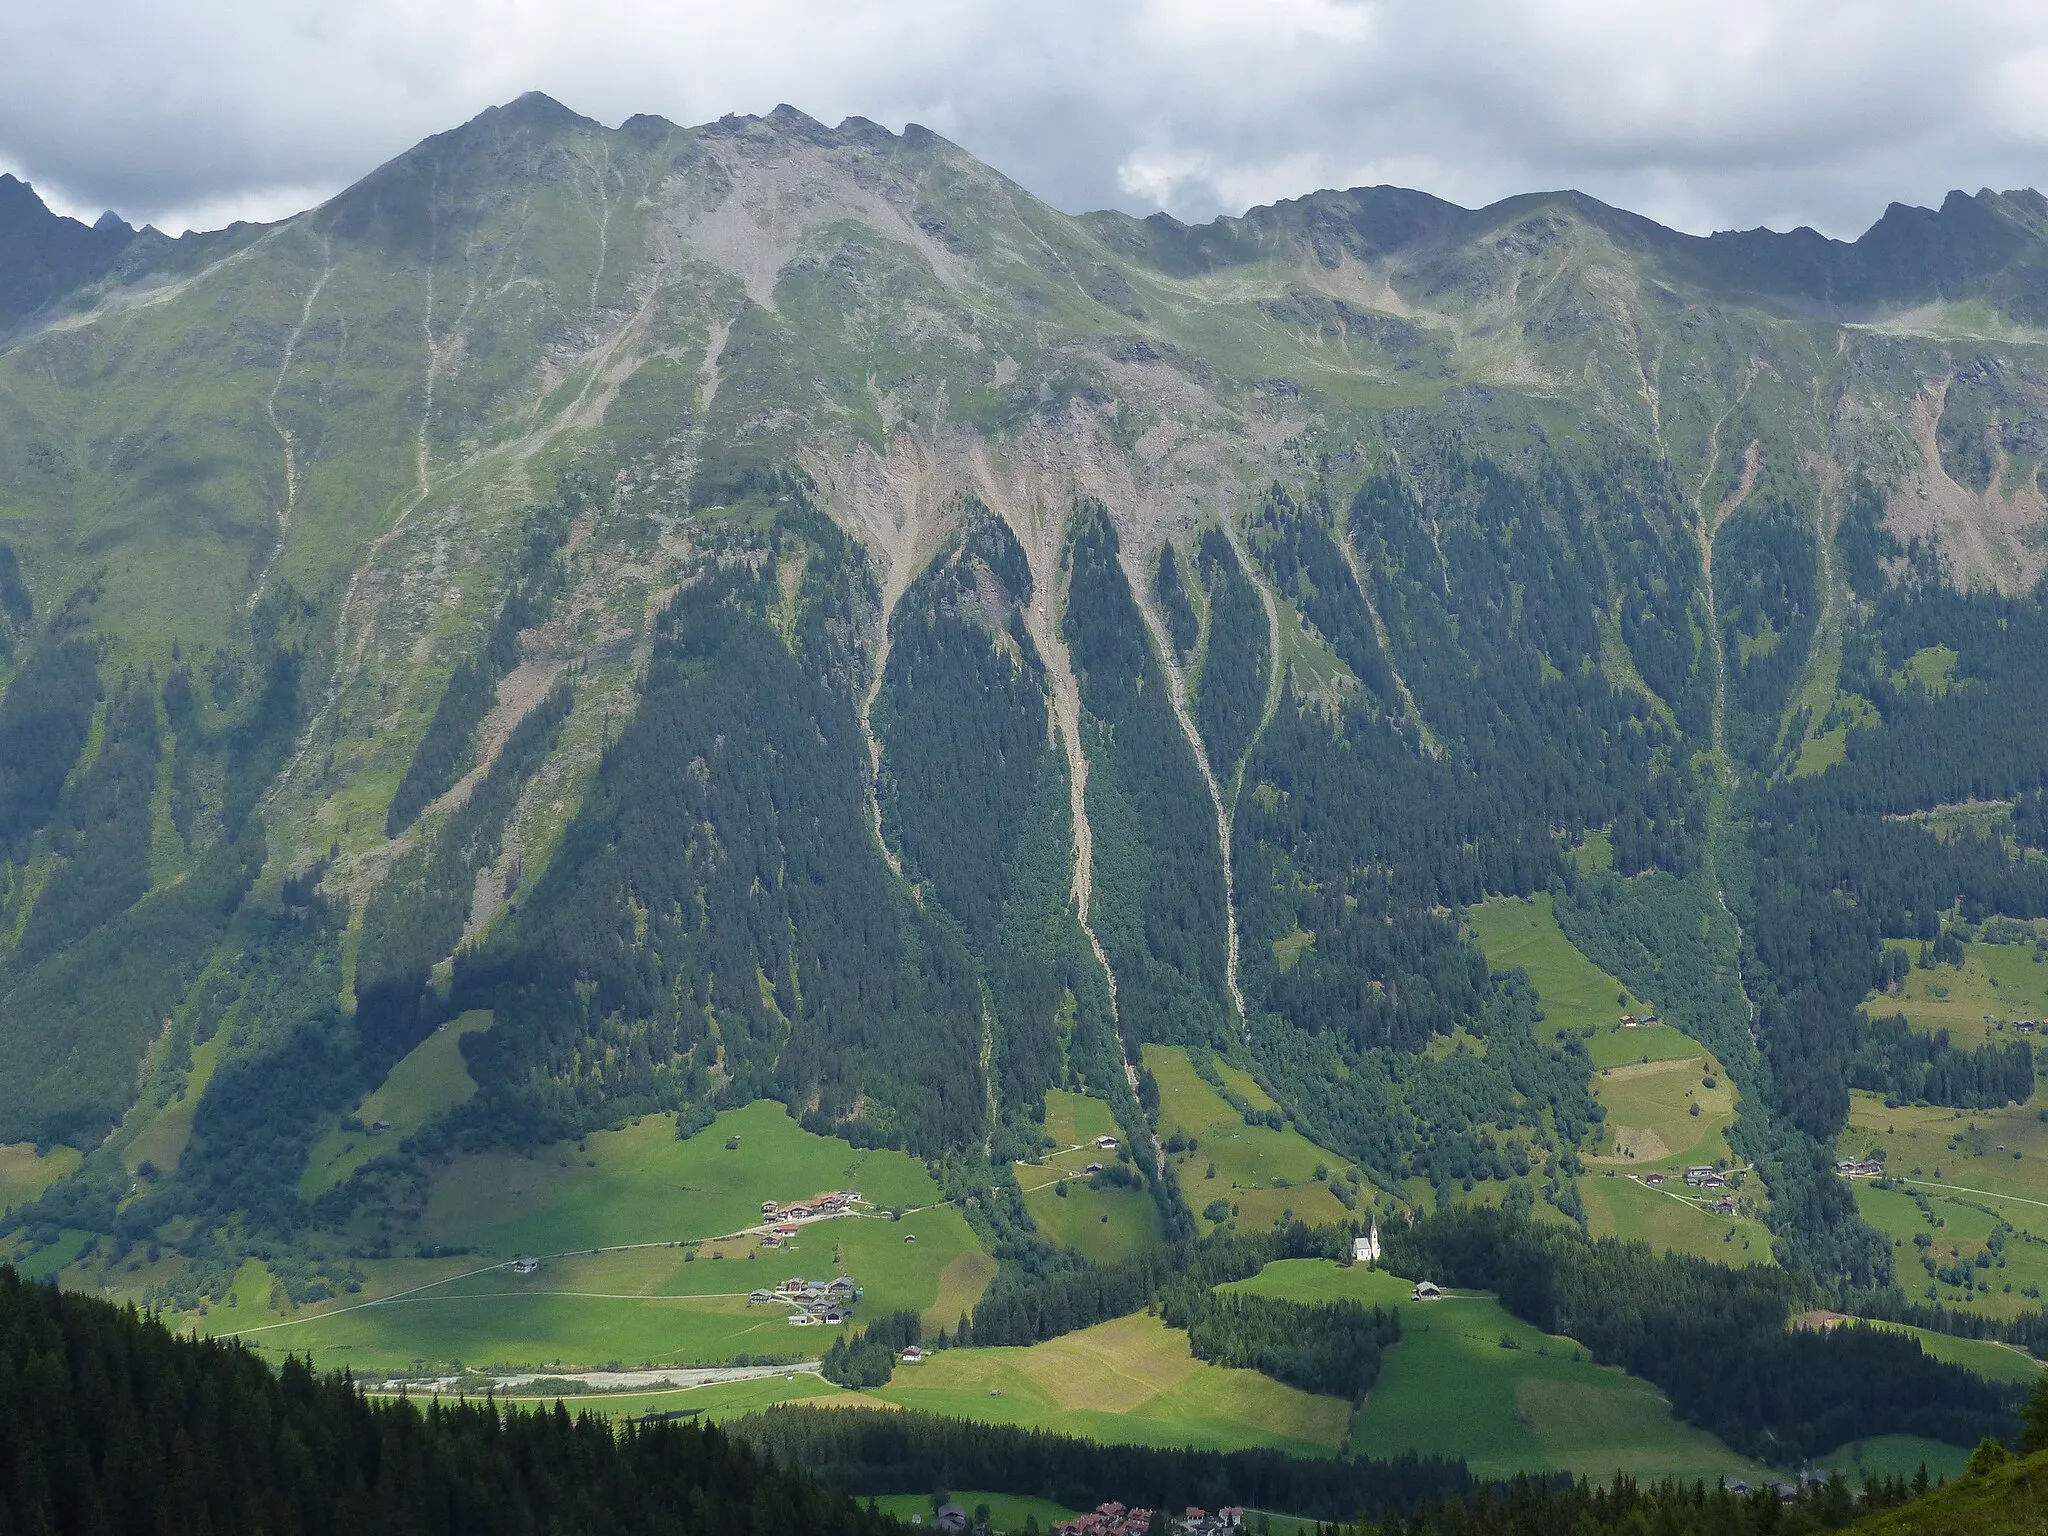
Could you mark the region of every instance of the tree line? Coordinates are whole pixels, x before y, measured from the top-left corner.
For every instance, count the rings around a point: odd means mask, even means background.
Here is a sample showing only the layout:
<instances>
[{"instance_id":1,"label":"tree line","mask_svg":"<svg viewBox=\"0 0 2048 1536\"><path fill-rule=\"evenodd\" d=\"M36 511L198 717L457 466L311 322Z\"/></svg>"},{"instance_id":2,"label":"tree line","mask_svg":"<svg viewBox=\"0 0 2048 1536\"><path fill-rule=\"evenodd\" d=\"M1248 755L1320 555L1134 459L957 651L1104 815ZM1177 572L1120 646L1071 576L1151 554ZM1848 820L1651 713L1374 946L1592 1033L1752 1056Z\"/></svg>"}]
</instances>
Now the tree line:
<instances>
[{"instance_id":1,"label":"tree line","mask_svg":"<svg viewBox=\"0 0 2048 1536\"><path fill-rule=\"evenodd\" d=\"M659 1424L621 1428L564 1410L506 1411L489 1402L421 1407L405 1400L367 1398L346 1376L321 1377L293 1358L276 1374L239 1343L175 1336L157 1320L102 1301L27 1283L0 1266L0 1529L24 1534L147 1531L187 1536L349 1536L372 1530L407 1536L478 1530L581 1533L840 1533L867 1536L904 1529L719 1429Z\"/></svg>"},{"instance_id":2,"label":"tree line","mask_svg":"<svg viewBox=\"0 0 2048 1536\"><path fill-rule=\"evenodd\" d=\"M1387 1265L1397 1273L1497 1291L1505 1309L1547 1332L1566 1334L1589 1348L1600 1363L1619 1365L1664 1390L1677 1416L1706 1429L1740 1451L1768 1459L1805 1458L1854 1439L1889 1433L1917 1434L1966 1446L2014 1431L2015 1390L1927 1356L1912 1336L1859 1323L1824 1329L1789 1327L1794 1311L1813 1304L1812 1281L1759 1265L1737 1269L1614 1239L1590 1240L1574 1229L1522 1220L1490 1208L1454 1207L1387 1235Z\"/></svg>"},{"instance_id":3,"label":"tree line","mask_svg":"<svg viewBox=\"0 0 2048 1536\"><path fill-rule=\"evenodd\" d=\"M743 1418L727 1426L731 1434L770 1455L778 1466L803 1466L829 1487L857 1494L927 1493L936 1488L967 1488L1040 1497L1083 1510L1111 1500L1160 1509L1241 1505L1329 1521L1408 1510L1428 1500L1462 1496L1476 1485L1463 1461L1404 1453L1393 1458L1301 1457L1263 1448L1225 1452L1104 1444L1051 1432L947 1418L912 1410L881 1413L789 1405Z\"/></svg>"}]
</instances>

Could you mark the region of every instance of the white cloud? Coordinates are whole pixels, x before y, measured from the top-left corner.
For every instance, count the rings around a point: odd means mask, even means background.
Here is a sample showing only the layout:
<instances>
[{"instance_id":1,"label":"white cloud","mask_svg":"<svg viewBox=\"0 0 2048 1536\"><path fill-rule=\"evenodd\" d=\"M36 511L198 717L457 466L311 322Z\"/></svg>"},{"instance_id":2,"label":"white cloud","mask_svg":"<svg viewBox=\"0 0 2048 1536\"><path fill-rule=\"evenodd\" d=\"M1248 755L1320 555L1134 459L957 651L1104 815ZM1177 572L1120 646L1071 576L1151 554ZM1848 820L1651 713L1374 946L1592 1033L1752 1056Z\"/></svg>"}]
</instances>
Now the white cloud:
<instances>
[{"instance_id":1,"label":"white cloud","mask_svg":"<svg viewBox=\"0 0 2048 1536\"><path fill-rule=\"evenodd\" d=\"M2048 48L2048 8L2009 0L1427 0L1039 0L1027 7L987 0L751 0L743 6L683 0L101 0L35 7L16 0L0 55L0 161L11 161L88 218L103 206L166 225L283 213L490 104L536 87L605 122L646 110L686 123L788 101L829 122L849 114L926 122L1062 207L1162 207L1191 219L1333 184L1397 180L1466 202L1567 184L1695 229L1804 222L1851 236L1895 198L1932 203L1948 188L2048 180L2048 109L2038 83Z\"/></svg>"}]
</instances>

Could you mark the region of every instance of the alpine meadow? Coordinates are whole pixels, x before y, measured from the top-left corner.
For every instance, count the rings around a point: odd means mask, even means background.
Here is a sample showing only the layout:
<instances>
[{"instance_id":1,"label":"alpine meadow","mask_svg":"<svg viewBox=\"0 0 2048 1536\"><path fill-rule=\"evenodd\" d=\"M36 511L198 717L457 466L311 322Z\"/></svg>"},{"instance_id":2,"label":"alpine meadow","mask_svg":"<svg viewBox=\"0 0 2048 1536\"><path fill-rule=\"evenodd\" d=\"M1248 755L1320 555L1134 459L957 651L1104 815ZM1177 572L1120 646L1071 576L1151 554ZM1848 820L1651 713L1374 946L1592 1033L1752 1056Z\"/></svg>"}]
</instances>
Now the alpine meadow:
<instances>
[{"instance_id":1,"label":"alpine meadow","mask_svg":"<svg viewBox=\"0 0 2048 1536\"><path fill-rule=\"evenodd\" d=\"M660 1499L783 1499L750 1529L883 1530L934 1489L1023 1529L1113 1500L1429 1530L1800 1531L1928 1515L2041 1496L2041 1468L1974 1446L2048 1432L2048 1113L2035 1046L2048 1036L2048 203L2029 189L1894 206L1853 244L1805 231L1685 235L1571 192L1468 208L1389 186L1325 192L1207 223L1057 211L933 132L798 113L605 127L535 93L429 139L305 214L180 237L62 218L11 176L0 191L0 1266L0 1416L72 1354L149 1435L203 1399L275 1436L404 1444L473 1469L476 1520L548 1505L531 1529L661 1529ZM336 1525L261 1514L316 1487L283 1448L253 1458L215 1530L433 1525L429 1485L332 1484ZM0 1431L0 1445L95 1443L88 1406ZM56 1530L62 1494L18 1481L0 1523ZM122 1496L142 1511L180 1476L169 1439ZM1807 1474L1797 1505L1706 1490ZM1909 1500L1921 1468L1967 1486Z\"/></svg>"}]
</instances>

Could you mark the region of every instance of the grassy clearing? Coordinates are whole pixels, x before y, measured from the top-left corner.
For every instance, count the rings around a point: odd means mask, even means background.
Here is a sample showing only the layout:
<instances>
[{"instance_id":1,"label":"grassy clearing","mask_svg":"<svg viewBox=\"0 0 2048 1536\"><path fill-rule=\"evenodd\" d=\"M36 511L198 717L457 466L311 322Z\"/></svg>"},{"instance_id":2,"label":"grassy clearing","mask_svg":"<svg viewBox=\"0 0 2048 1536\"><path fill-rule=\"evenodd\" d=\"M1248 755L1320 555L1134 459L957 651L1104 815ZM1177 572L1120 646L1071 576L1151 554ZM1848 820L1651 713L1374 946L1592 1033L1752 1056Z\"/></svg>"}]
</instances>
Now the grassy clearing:
<instances>
[{"instance_id":1,"label":"grassy clearing","mask_svg":"<svg viewBox=\"0 0 2048 1536\"><path fill-rule=\"evenodd\" d=\"M132 1174L146 1162L163 1171L176 1170L189 1139L196 1110L225 1049L226 1033L217 1030L208 1040L194 1047L185 1083L175 1097L157 1109L122 1151L123 1163Z\"/></svg>"},{"instance_id":2,"label":"grassy clearing","mask_svg":"<svg viewBox=\"0 0 2048 1536\"><path fill-rule=\"evenodd\" d=\"M1880 1189L1859 1179L1854 1192L1863 1218L1892 1239L1901 1282L1909 1294L2002 1317L2039 1307L2048 1287L2048 1121L2033 1107L1961 1112L1938 1107L1887 1107L1875 1095L1852 1093L1849 1123L1837 1146L1844 1157L1881 1153L1896 1188ZM1969 1265L1969 1289L1952 1283L1958 1263ZM1951 1280L1927 1274L1925 1260L1950 1271ZM1988 1256L1985 1268L1975 1264L1979 1253Z\"/></svg>"},{"instance_id":3,"label":"grassy clearing","mask_svg":"<svg viewBox=\"0 0 2048 1536\"><path fill-rule=\"evenodd\" d=\"M787 1201L833 1189L859 1189L871 1209L923 1207L938 1202L938 1189L920 1161L897 1151L860 1149L801 1130L778 1103L764 1101L720 1114L712 1126L683 1141L676 1140L672 1115L648 1116L625 1129L591 1134L583 1143L556 1143L527 1156L502 1151L459 1160L437 1178L417 1230L421 1242L476 1247L493 1254L546 1253L631 1243L700 1239L737 1231L760 1222L763 1200ZM741 1138L738 1149L725 1147L732 1136Z\"/></svg>"},{"instance_id":4,"label":"grassy clearing","mask_svg":"<svg viewBox=\"0 0 2048 1536\"><path fill-rule=\"evenodd\" d=\"M1300 1301L1348 1298L1401 1308L1404 1338L1386 1356L1380 1379L1353 1427L1350 1447L1359 1454L1386 1456L1406 1450L1466 1457L1478 1475L1495 1478L1519 1471L1567 1470L1595 1477L1622 1471L1638 1477L1756 1476L1760 1470L1707 1434L1678 1423L1655 1388L1616 1369L1596 1366L1572 1340L1547 1335L1511 1317L1488 1295L1460 1295L1435 1303L1414 1303L1410 1283L1378 1271L1340 1266L1320 1259L1279 1262L1234 1288Z\"/></svg>"},{"instance_id":5,"label":"grassy clearing","mask_svg":"<svg viewBox=\"0 0 2048 1536\"><path fill-rule=\"evenodd\" d=\"M29 1280L52 1280L73 1263L94 1235L81 1229L64 1228L60 1232L57 1240L53 1245L25 1255L21 1254L21 1242L16 1239L11 1252L0 1248L0 1259L12 1264L22 1278Z\"/></svg>"},{"instance_id":6,"label":"grassy clearing","mask_svg":"<svg viewBox=\"0 0 2048 1536\"><path fill-rule=\"evenodd\" d=\"M1846 743L1849 727L1843 725L1808 738L1802 743L1799 755L1791 772L1793 778L1815 776L1846 760Z\"/></svg>"},{"instance_id":7,"label":"grassy clearing","mask_svg":"<svg viewBox=\"0 0 2048 1536\"><path fill-rule=\"evenodd\" d=\"M75 1171L82 1161L82 1153L76 1149L55 1145L40 1155L32 1142L0 1146L0 1213L34 1199L53 1183Z\"/></svg>"},{"instance_id":8,"label":"grassy clearing","mask_svg":"<svg viewBox=\"0 0 2048 1536\"><path fill-rule=\"evenodd\" d=\"M1866 1476L1904 1477L1911 1480L1924 1465L1931 1479L1958 1479L1967 1467L1971 1452L1964 1448L1909 1435L1889 1435L1854 1441L1815 1459L1821 1470L1840 1470L1853 1486L1859 1486Z\"/></svg>"},{"instance_id":9,"label":"grassy clearing","mask_svg":"<svg viewBox=\"0 0 2048 1536\"><path fill-rule=\"evenodd\" d=\"M1929 692L1938 695L1945 693L1952 682L1959 657L1958 653L1947 646L1939 645L1920 649L1892 675L1893 686L1902 688L1911 682L1917 682Z\"/></svg>"},{"instance_id":10,"label":"grassy clearing","mask_svg":"<svg viewBox=\"0 0 2048 1536\"><path fill-rule=\"evenodd\" d=\"M1924 1352L1935 1358L1959 1365L1989 1379L2029 1387L2041 1376L2042 1366L2022 1350L1995 1341L1961 1338L1900 1324L1885 1323L1877 1325L1911 1335L1919 1341Z\"/></svg>"},{"instance_id":11,"label":"grassy clearing","mask_svg":"<svg viewBox=\"0 0 2048 1536\"><path fill-rule=\"evenodd\" d=\"M1117 1153L1095 1146L1098 1136L1123 1137L1106 1101L1055 1089L1047 1094L1046 1129L1057 1148L1034 1163L1019 1163L1014 1170L1031 1216L1048 1240L1076 1250L1095 1262L1113 1262L1163 1242L1163 1227L1153 1197L1142 1188L1091 1189L1086 1171L1089 1164L1117 1165Z\"/></svg>"},{"instance_id":12,"label":"grassy clearing","mask_svg":"<svg viewBox=\"0 0 2048 1536\"><path fill-rule=\"evenodd\" d=\"M1609 1112L1593 1164L1668 1169L1732 1158L1725 1134L1734 1119L1735 1092L1723 1069L1711 1056L1701 1054L1689 1058L1630 1064L1600 1069L1595 1074L1592 1091Z\"/></svg>"},{"instance_id":13,"label":"grassy clearing","mask_svg":"<svg viewBox=\"0 0 2048 1536\"><path fill-rule=\"evenodd\" d=\"M392 1067L382 1084L362 1101L353 1114L365 1127L386 1121L388 1130L380 1134L345 1130L337 1123L314 1145L299 1186L301 1197L310 1199L336 1185L377 1154L399 1144L434 1115L468 1100L477 1090L460 1049L463 1037L488 1030L493 1020L488 1010L467 1012L441 1027Z\"/></svg>"},{"instance_id":14,"label":"grassy clearing","mask_svg":"<svg viewBox=\"0 0 2048 1536\"><path fill-rule=\"evenodd\" d=\"M1140 1313L1029 1347L943 1351L919 1365L900 1367L890 1385L873 1394L891 1404L988 1422L1014 1424L1078 1435L1104 1442L1225 1449L1265 1445L1309 1455L1334 1453L1343 1441L1350 1408L1340 1400L1303 1393L1253 1371L1226 1369L1193 1359L1184 1333L1170 1330L1157 1319Z\"/></svg>"},{"instance_id":15,"label":"grassy clearing","mask_svg":"<svg viewBox=\"0 0 2048 1536\"><path fill-rule=\"evenodd\" d=\"M1913 1027L1931 1032L1945 1028L1958 1045L2003 1044L2016 1038L2010 1027L2016 1020L2048 1020L2048 963L2035 963L2031 945L1965 944L1963 966L1912 967L1898 995L1875 994L1863 1003L1863 1012L1878 1018L1902 1013ZM1886 946L1917 956L1921 947L1918 941L1888 940Z\"/></svg>"},{"instance_id":16,"label":"grassy clearing","mask_svg":"<svg viewBox=\"0 0 2048 1536\"><path fill-rule=\"evenodd\" d=\"M1496 898L1467 909L1467 921L1492 968L1504 971L1518 966L1526 971L1541 997L1546 1023L1552 1035L1589 1026L1611 1029L1621 1014L1649 1012L1649 1004L1635 997L1623 984L1594 965L1566 937L1556 920L1552 896L1547 891L1530 898Z\"/></svg>"},{"instance_id":17,"label":"grassy clearing","mask_svg":"<svg viewBox=\"0 0 2048 1536\"><path fill-rule=\"evenodd\" d=\"M1280 1130L1246 1124L1242 1115L1193 1069L1183 1048L1148 1045L1142 1059L1159 1084L1161 1096L1159 1128L1163 1137L1192 1137L1195 1149L1174 1155L1170 1161L1183 1195L1204 1234L1233 1219L1241 1231L1271 1227L1289 1214L1312 1224L1334 1224L1352 1214L1331 1191L1328 1178L1354 1171L1348 1160L1315 1144L1290 1126ZM1220 1073L1228 1087L1259 1111L1277 1106L1249 1075L1219 1062ZM1203 1214L1219 1200L1230 1202L1234 1215L1217 1220ZM1320 1166L1327 1175L1321 1181L1314 1176Z\"/></svg>"},{"instance_id":18,"label":"grassy clearing","mask_svg":"<svg viewBox=\"0 0 2048 1536\"><path fill-rule=\"evenodd\" d=\"M842 1400L846 1395L813 1373L797 1372L790 1377L778 1376L696 1387L660 1389L642 1392L549 1394L520 1390L495 1394L497 1401L532 1409L552 1406L559 1400L572 1415L589 1415L616 1421L659 1413L699 1410L706 1421L735 1418L779 1403L809 1401L823 1397Z\"/></svg>"},{"instance_id":19,"label":"grassy clearing","mask_svg":"<svg viewBox=\"0 0 2048 1536\"><path fill-rule=\"evenodd\" d=\"M1610 1168L1603 1176L1582 1179L1578 1185L1593 1236L1645 1241L1658 1251L1687 1254L1733 1265L1773 1263L1771 1236L1762 1222L1749 1215L1717 1216L1680 1187L1651 1188Z\"/></svg>"},{"instance_id":20,"label":"grassy clearing","mask_svg":"<svg viewBox=\"0 0 2048 1536\"><path fill-rule=\"evenodd\" d=\"M1569 1032L1581 1035L1593 1066L1600 1068L1702 1055L1705 1047L1674 1027L1663 1024L1628 1028L1618 1023L1622 1014L1639 1015L1653 1011L1650 1003L1632 994L1625 985L1593 964L1568 939L1556 921L1553 898L1546 891L1531 898L1495 898L1466 910L1468 922L1492 969L1503 970L1519 966L1527 972L1540 997L1547 1034L1554 1039Z\"/></svg>"},{"instance_id":21,"label":"grassy clearing","mask_svg":"<svg viewBox=\"0 0 2048 1536\"><path fill-rule=\"evenodd\" d=\"M1053 1524L1074 1518L1079 1512L1045 1499L982 1491L954 1491L949 1495L973 1516L982 1505L989 1510L989 1529L1005 1533L1025 1532L1027 1520L1035 1522L1035 1529L1049 1532ZM907 1522L915 1517L928 1522L936 1509L930 1495L894 1494L877 1496L861 1501Z\"/></svg>"}]
</instances>

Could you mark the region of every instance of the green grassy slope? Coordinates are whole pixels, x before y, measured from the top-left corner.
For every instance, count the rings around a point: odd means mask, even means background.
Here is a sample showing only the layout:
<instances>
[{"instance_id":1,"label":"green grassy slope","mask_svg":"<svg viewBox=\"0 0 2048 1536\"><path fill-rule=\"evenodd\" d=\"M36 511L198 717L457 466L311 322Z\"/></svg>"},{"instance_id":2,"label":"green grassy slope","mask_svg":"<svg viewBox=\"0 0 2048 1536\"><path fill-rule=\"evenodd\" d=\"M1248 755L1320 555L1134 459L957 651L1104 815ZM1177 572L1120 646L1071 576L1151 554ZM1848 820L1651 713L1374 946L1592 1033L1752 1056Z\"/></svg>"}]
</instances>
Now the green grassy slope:
<instances>
[{"instance_id":1,"label":"green grassy slope","mask_svg":"<svg viewBox=\"0 0 2048 1536\"><path fill-rule=\"evenodd\" d=\"M1759 1469L1706 1434L1674 1421L1667 1403L1648 1384L1592 1363L1570 1339L1547 1336L1508 1315L1491 1296L1459 1294L1438 1302L1415 1303L1411 1283L1375 1270L1344 1268L1319 1259L1278 1262L1236 1288L1302 1302L1347 1298L1401 1308L1403 1339L1387 1353L1379 1381L1352 1428L1351 1447L1362 1453L1385 1456L1408 1450L1465 1457L1482 1477L1561 1469L1597 1478L1619 1470L1641 1478L1755 1475Z\"/></svg>"},{"instance_id":2,"label":"green grassy slope","mask_svg":"<svg viewBox=\"0 0 2048 1536\"><path fill-rule=\"evenodd\" d=\"M1142 1314L1109 1322L1030 1347L944 1351L915 1366L900 1366L891 1384L873 1394L888 1403L985 1421L1046 1428L1108 1442L1223 1449L1263 1445L1309 1455L1333 1453L1343 1442L1350 1410L1344 1402L1291 1389L1253 1371L1228 1369L1197 1361L1189 1354L1186 1335Z\"/></svg>"},{"instance_id":3,"label":"green grassy slope","mask_svg":"<svg viewBox=\"0 0 2048 1536\"><path fill-rule=\"evenodd\" d=\"M2022 1536L2048 1529L2048 1452L2013 1460L1982 1475L1966 1477L1905 1506L1870 1517L1851 1528L1859 1536Z\"/></svg>"}]
</instances>

